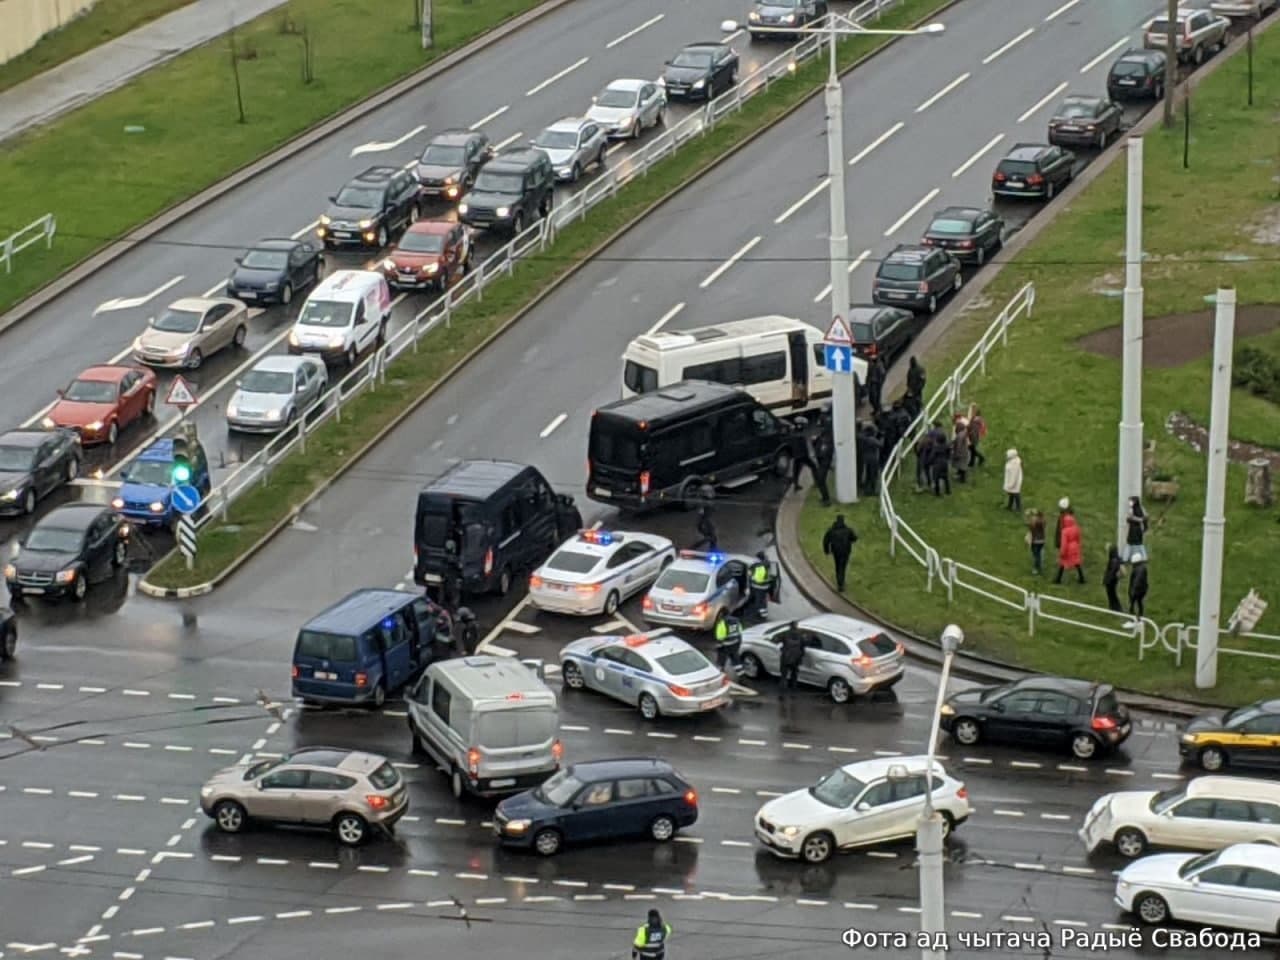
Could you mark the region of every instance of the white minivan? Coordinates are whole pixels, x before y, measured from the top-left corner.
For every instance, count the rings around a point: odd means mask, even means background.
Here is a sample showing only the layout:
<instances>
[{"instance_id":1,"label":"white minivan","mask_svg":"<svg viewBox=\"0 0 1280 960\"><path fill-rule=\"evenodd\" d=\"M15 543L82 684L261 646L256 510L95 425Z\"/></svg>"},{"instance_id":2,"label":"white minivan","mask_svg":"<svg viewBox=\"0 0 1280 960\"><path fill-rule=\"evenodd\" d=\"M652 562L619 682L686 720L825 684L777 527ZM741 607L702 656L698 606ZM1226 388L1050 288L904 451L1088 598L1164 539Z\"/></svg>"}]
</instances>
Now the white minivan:
<instances>
[{"instance_id":1,"label":"white minivan","mask_svg":"<svg viewBox=\"0 0 1280 960\"><path fill-rule=\"evenodd\" d=\"M353 367L361 353L385 340L387 324L392 310L392 298L386 279L380 273L356 270L340 270L329 275L309 295L288 336L289 352L293 354L319 354L327 364L343 362Z\"/></svg>"},{"instance_id":2,"label":"white minivan","mask_svg":"<svg viewBox=\"0 0 1280 960\"><path fill-rule=\"evenodd\" d=\"M649 392L685 380L710 381L740 387L777 415L792 416L820 410L829 403L832 395L832 376L825 366L825 347L821 330L799 320L777 315L767 315L682 331L666 331L635 337L623 355L622 399ZM854 357L854 372L859 384L865 382L867 363Z\"/></svg>"}]
</instances>

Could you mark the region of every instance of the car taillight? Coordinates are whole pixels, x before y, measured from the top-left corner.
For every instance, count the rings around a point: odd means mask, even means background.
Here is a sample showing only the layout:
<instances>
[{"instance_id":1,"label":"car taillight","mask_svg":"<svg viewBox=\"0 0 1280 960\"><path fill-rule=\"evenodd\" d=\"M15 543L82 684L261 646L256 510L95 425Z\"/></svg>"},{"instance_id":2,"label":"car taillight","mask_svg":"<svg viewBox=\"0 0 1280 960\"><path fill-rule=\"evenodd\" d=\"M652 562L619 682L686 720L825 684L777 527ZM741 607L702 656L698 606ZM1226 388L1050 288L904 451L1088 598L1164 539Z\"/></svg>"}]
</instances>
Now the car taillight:
<instances>
[{"instance_id":1,"label":"car taillight","mask_svg":"<svg viewBox=\"0 0 1280 960\"><path fill-rule=\"evenodd\" d=\"M529 585L530 589L538 589L542 587L544 583L543 579L535 574L530 576L529 581Z\"/></svg>"},{"instance_id":2,"label":"car taillight","mask_svg":"<svg viewBox=\"0 0 1280 960\"><path fill-rule=\"evenodd\" d=\"M476 775L478 774L481 757L480 751L474 748L468 749L467 757L468 767L471 774Z\"/></svg>"},{"instance_id":3,"label":"car taillight","mask_svg":"<svg viewBox=\"0 0 1280 960\"><path fill-rule=\"evenodd\" d=\"M489 548L485 553L483 571L485 575L489 575L492 571L493 567L493 549Z\"/></svg>"},{"instance_id":4,"label":"car taillight","mask_svg":"<svg viewBox=\"0 0 1280 960\"><path fill-rule=\"evenodd\" d=\"M1093 730L1100 731L1109 731L1117 728L1117 724L1115 720L1110 717L1102 716L1097 716L1092 719L1091 726Z\"/></svg>"},{"instance_id":5,"label":"car taillight","mask_svg":"<svg viewBox=\"0 0 1280 960\"><path fill-rule=\"evenodd\" d=\"M576 593L587 595L591 595L599 592L601 588L599 584L580 584L575 587Z\"/></svg>"},{"instance_id":6,"label":"car taillight","mask_svg":"<svg viewBox=\"0 0 1280 960\"><path fill-rule=\"evenodd\" d=\"M928 293L929 289L928 282L926 281L920 281L918 287L919 293Z\"/></svg>"},{"instance_id":7,"label":"car taillight","mask_svg":"<svg viewBox=\"0 0 1280 960\"><path fill-rule=\"evenodd\" d=\"M668 683L668 687L673 694L680 697L687 697L692 696L692 691L688 688L676 684Z\"/></svg>"},{"instance_id":8,"label":"car taillight","mask_svg":"<svg viewBox=\"0 0 1280 960\"><path fill-rule=\"evenodd\" d=\"M861 655L851 660L852 665L856 667L865 669L872 665L872 657L865 655Z\"/></svg>"},{"instance_id":9,"label":"car taillight","mask_svg":"<svg viewBox=\"0 0 1280 960\"><path fill-rule=\"evenodd\" d=\"M703 602L694 606L693 613L697 616L705 616L710 608L707 603Z\"/></svg>"},{"instance_id":10,"label":"car taillight","mask_svg":"<svg viewBox=\"0 0 1280 960\"><path fill-rule=\"evenodd\" d=\"M865 353L868 359L874 359L878 354L878 344L872 343L865 346Z\"/></svg>"},{"instance_id":11,"label":"car taillight","mask_svg":"<svg viewBox=\"0 0 1280 960\"><path fill-rule=\"evenodd\" d=\"M356 673L354 679L354 685L357 687L365 687L368 683L368 677L366 673Z\"/></svg>"},{"instance_id":12,"label":"car taillight","mask_svg":"<svg viewBox=\"0 0 1280 960\"><path fill-rule=\"evenodd\" d=\"M974 241L970 239L967 239L960 242L959 246L963 249L971 249L974 245Z\"/></svg>"},{"instance_id":13,"label":"car taillight","mask_svg":"<svg viewBox=\"0 0 1280 960\"><path fill-rule=\"evenodd\" d=\"M555 740L552 746L552 755L557 764L563 759L564 749L562 742L558 740Z\"/></svg>"},{"instance_id":14,"label":"car taillight","mask_svg":"<svg viewBox=\"0 0 1280 960\"><path fill-rule=\"evenodd\" d=\"M732 682L730 678L726 675L722 673L721 680L721 687L729 686Z\"/></svg>"},{"instance_id":15,"label":"car taillight","mask_svg":"<svg viewBox=\"0 0 1280 960\"><path fill-rule=\"evenodd\" d=\"M297 665L293 665L291 668L291 677L296 679L299 675L299 669Z\"/></svg>"},{"instance_id":16,"label":"car taillight","mask_svg":"<svg viewBox=\"0 0 1280 960\"><path fill-rule=\"evenodd\" d=\"M929 237L925 237L921 240L923 245L931 246L935 245L935 240Z\"/></svg>"},{"instance_id":17,"label":"car taillight","mask_svg":"<svg viewBox=\"0 0 1280 960\"><path fill-rule=\"evenodd\" d=\"M900 655L905 655L905 648L904 643L898 642L895 644L896 652Z\"/></svg>"},{"instance_id":18,"label":"car taillight","mask_svg":"<svg viewBox=\"0 0 1280 960\"><path fill-rule=\"evenodd\" d=\"M1006 175L1002 172L997 171L994 175L993 179L997 182L1003 182L1007 179Z\"/></svg>"},{"instance_id":19,"label":"car taillight","mask_svg":"<svg viewBox=\"0 0 1280 960\"><path fill-rule=\"evenodd\" d=\"M1032 185L1037 185L1044 182L1044 177L1038 173L1036 173L1029 176L1027 182Z\"/></svg>"},{"instance_id":20,"label":"car taillight","mask_svg":"<svg viewBox=\"0 0 1280 960\"><path fill-rule=\"evenodd\" d=\"M389 804L388 798L381 795L367 795L365 799L370 808L374 810L384 810Z\"/></svg>"},{"instance_id":21,"label":"car taillight","mask_svg":"<svg viewBox=\"0 0 1280 960\"><path fill-rule=\"evenodd\" d=\"M640 495L647 495L650 488L651 476L649 471L642 471L639 478L640 490Z\"/></svg>"},{"instance_id":22,"label":"car taillight","mask_svg":"<svg viewBox=\"0 0 1280 960\"><path fill-rule=\"evenodd\" d=\"M654 601L647 594L642 601L642 609L646 610L650 610L654 609Z\"/></svg>"},{"instance_id":23,"label":"car taillight","mask_svg":"<svg viewBox=\"0 0 1280 960\"><path fill-rule=\"evenodd\" d=\"M960 799L967 799L967 787L962 786L956 791L956 796Z\"/></svg>"},{"instance_id":24,"label":"car taillight","mask_svg":"<svg viewBox=\"0 0 1280 960\"><path fill-rule=\"evenodd\" d=\"M697 806L697 792L691 789L684 793L684 801L691 806Z\"/></svg>"},{"instance_id":25,"label":"car taillight","mask_svg":"<svg viewBox=\"0 0 1280 960\"><path fill-rule=\"evenodd\" d=\"M1093 123L1087 123L1084 128L1088 131L1093 131L1097 129L1097 124Z\"/></svg>"}]
</instances>

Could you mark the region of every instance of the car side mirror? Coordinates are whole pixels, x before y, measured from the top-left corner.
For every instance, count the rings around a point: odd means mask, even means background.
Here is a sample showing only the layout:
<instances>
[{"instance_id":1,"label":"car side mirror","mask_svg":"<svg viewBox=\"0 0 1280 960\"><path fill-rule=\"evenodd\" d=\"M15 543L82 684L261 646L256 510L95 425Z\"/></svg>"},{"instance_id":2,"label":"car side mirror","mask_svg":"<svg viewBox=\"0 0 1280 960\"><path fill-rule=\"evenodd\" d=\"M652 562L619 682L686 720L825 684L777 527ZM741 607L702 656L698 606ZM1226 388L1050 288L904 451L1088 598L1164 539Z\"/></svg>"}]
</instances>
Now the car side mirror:
<instances>
[{"instance_id":1,"label":"car side mirror","mask_svg":"<svg viewBox=\"0 0 1280 960\"><path fill-rule=\"evenodd\" d=\"M330 195L328 198L329 202L333 203L336 202L336 195Z\"/></svg>"},{"instance_id":2,"label":"car side mirror","mask_svg":"<svg viewBox=\"0 0 1280 960\"><path fill-rule=\"evenodd\" d=\"M295 393L300 393L304 392L306 388L304 384L298 384L295 388Z\"/></svg>"},{"instance_id":3,"label":"car side mirror","mask_svg":"<svg viewBox=\"0 0 1280 960\"><path fill-rule=\"evenodd\" d=\"M536 146L536 139L532 138L531 137L528 141L529 145L534 146Z\"/></svg>"},{"instance_id":4,"label":"car side mirror","mask_svg":"<svg viewBox=\"0 0 1280 960\"><path fill-rule=\"evenodd\" d=\"M1001 713L1005 712L1005 705L998 702L992 705L992 709L997 713Z\"/></svg>"},{"instance_id":5,"label":"car side mirror","mask_svg":"<svg viewBox=\"0 0 1280 960\"><path fill-rule=\"evenodd\" d=\"M598 97L593 95L591 98L592 103L594 104L598 103Z\"/></svg>"},{"instance_id":6,"label":"car side mirror","mask_svg":"<svg viewBox=\"0 0 1280 960\"><path fill-rule=\"evenodd\" d=\"M61 398L65 396L65 390L62 388L58 388L55 395Z\"/></svg>"},{"instance_id":7,"label":"car side mirror","mask_svg":"<svg viewBox=\"0 0 1280 960\"><path fill-rule=\"evenodd\" d=\"M238 378L235 382L235 386L238 388L242 387L243 381L239 379Z\"/></svg>"},{"instance_id":8,"label":"car side mirror","mask_svg":"<svg viewBox=\"0 0 1280 960\"><path fill-rule=\"evenodd\" d=\"M266 785L263 781L259 781L256 786L256 790L262 791L266 789Z\"/></svg>"},{"instance_id":9,"label":"car side mirror","mask_svg":"<svg viewBox=\"0 0 1280 960\"><path fill-rule=\"evenodd\" d=\"M1200 877L1197 875L1190 878L1190 883L1194 886L1200 885Z\"/></svg>"},{"instance_id":10,"label":"car side mirror","mask_svg":"<svg viewBox=\"0 0 1280 960\"><path fill-rule=\"evenodd\" d=\"M239 256L238 256L234 258L234 262L238 265L243 263L243 257Z\"/></svg>"},{"instance_id":11,"label":"car side mirror","mask_svg":"<svg viewBox=\"0 0 1280 960\"><path fill-rule=\"evenodd\" d=\"M667 60L665 61L664 62L664 66L669 66L673 65L671 60Z\"/></svg>"},{"instance_id":12,"label":"car side mirror","mask_svg":"<svg viewBox=\"0 0 1280 960\"><path fill-rule=\"evenodd\" d=\"M855 809L858 812L864 812L870 809L870 805L867 801L863 801L856 804Z\"/></svg>"}]
</instances>

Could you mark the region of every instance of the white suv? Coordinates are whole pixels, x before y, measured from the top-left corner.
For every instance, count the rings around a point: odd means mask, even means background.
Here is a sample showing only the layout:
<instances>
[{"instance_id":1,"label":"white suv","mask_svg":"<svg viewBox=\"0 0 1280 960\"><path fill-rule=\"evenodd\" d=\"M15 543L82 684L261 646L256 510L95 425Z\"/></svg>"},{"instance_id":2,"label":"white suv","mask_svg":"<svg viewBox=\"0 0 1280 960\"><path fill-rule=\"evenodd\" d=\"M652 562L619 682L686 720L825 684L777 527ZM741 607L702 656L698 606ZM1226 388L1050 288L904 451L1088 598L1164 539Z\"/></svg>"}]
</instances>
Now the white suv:
<instances>
[{"instance_id":1,"label":"white suv","mask_svg":"<svg viewBox=\"0 0 1280 960\"><path fill-rule=\"evenodd\" d=\"M863 761L837 768L813 786L769 801L756 813L755 832L758 839L776 855L813 864L827 861L836 851L914 837L925 804L927 760L926 756L885 758ZM964 784L949 776L943 766L935 761L933 767L933 807L943 818L945 835L967 819L971 812Z\"/></svg>"}]
</instances>

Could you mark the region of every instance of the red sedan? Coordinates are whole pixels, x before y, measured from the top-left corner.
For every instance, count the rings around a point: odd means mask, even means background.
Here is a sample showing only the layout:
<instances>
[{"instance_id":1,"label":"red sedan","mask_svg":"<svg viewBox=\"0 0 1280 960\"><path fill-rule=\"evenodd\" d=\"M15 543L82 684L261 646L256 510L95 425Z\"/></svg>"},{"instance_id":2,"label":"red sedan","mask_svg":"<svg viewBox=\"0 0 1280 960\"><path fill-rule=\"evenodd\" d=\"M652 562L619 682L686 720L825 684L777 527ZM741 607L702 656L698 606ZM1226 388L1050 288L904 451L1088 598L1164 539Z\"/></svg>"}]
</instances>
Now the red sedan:
<instances>
[{"instance_id":1,"label":"red sedan","mask_svg":"<svg viewBox=\"0 0 1280 960\"><path fill-rule=\"evenodd\" d=\"M124 365L101 365L88 368L64 389L58 391L59 398L43 420L45 428L64 427L74 429L80 436L82 444L115 443L120 430L154 411L157 382L156 374L149 369Z\"/></svg>"}]
</instances>

